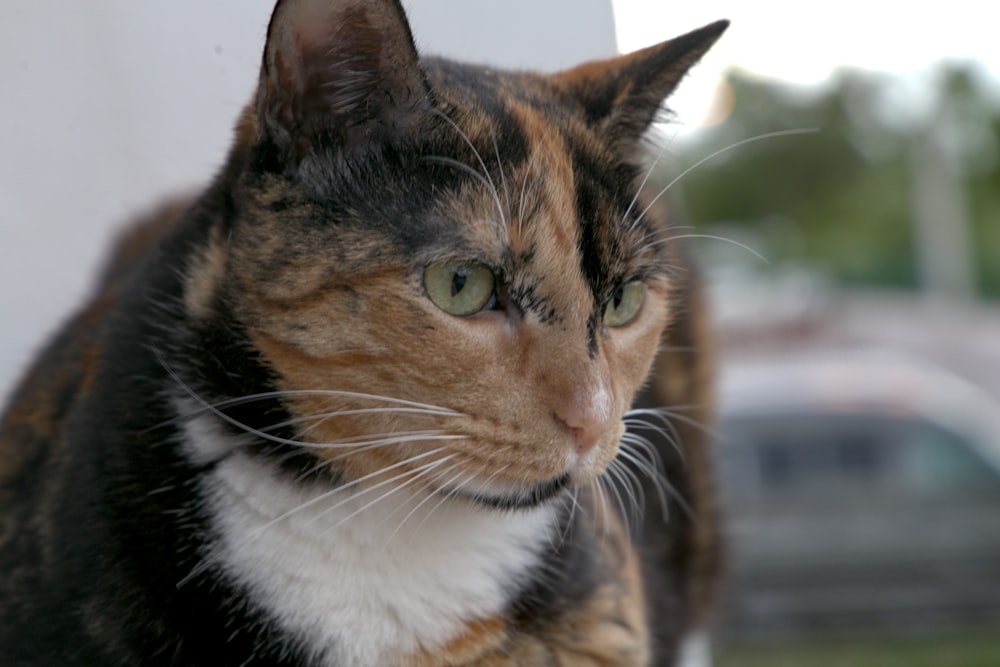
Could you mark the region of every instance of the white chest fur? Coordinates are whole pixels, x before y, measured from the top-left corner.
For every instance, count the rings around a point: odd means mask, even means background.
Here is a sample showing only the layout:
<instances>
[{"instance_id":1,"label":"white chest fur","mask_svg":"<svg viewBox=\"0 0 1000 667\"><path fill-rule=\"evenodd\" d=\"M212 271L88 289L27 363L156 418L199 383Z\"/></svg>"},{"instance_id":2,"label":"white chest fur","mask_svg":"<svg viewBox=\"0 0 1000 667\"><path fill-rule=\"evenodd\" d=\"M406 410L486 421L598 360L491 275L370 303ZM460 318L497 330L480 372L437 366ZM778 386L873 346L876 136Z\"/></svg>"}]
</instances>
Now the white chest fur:
<instances>
[{"instance_id":1,"label":"white chest fur","mask_svg":"<svg viewBox=\"0 0 1000 667\"><path fill-rule=\"evenodd\" d=\"M490 512L459 501L440 503L434 498L418 507L420 497L400 498L403 492L360 510L379 495L379 491L348 500L349 489L316 501L322 490L300 486L271 470L266 463L238 453L224 460L202 486L218 537L208 558L241 585L281 626L311 649L318 664L393 665L401 655L444 644L458 635L469 621L491 617L503 609L527 572L538 563L541 551L551 545L555 516L549 507L511 513Z\"/></svg>"}]
</instances>

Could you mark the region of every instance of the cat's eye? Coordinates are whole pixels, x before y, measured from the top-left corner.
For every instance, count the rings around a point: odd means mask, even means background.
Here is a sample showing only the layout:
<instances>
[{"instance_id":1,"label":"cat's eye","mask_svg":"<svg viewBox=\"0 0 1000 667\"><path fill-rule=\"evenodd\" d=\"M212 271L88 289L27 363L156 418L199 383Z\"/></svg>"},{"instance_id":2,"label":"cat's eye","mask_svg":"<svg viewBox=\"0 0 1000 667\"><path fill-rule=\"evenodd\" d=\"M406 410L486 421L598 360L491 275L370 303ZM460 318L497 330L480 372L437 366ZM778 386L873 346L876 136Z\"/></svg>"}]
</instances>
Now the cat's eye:
<instances>
[{"instance_id":1,"label":"cat's eye","mask_svg":"<svg viewBox=\"0 0 1000 667\"><path fill-rule=\"evenodd\" d=\"M451 260L428 265L424 272L424 287L431 301L440 309L454 316L467 316L477 313L493 302L495 293L495 278L493 272L487 267L477 262L469 261Z\"/></svg>"},{"instance_id":2,"label":"cat's eye","mask_svg":"<svg viewBox=\"0 0 1000 667\"><path fill-rule=\"evenodd\" d=\"M632 321L638 313L643 301L646 286L639 280L634 280L618 287L607 304L604 313L604 324L609 327L623 327Z\"/></svg>"}]
</instances>

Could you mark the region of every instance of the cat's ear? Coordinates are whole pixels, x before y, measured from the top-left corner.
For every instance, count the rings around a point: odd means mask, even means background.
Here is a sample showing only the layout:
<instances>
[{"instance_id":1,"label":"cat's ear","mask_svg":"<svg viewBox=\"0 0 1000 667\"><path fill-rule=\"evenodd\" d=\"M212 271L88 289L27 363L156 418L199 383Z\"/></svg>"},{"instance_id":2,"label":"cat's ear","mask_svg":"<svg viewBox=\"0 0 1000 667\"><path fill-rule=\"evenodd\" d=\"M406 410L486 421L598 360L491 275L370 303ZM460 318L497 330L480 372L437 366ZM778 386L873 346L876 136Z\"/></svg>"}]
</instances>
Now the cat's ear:
<instances>
[{"instance_id":1,"label":"cat's ear","mask_svg":"<svg viewBox=\"0 0 1000 667\"><path fill-rule=\"evenodd\" d=\"M588 63L555 75L557 85L582 105L589 121L611 140L612 144L621 149L632 148L654 120L664 101L673 91L691 67L697 63L728 27L729 21L721 20L676 38L629 54L603 61Z\"/></svg>"},{"instance_id":2,"label":"cat's ear","mask_svg":"<svg viewBox=\"0 0 1000 667\"><path fill-rule=\"evenodd\" d=\"M428 103L428 89L405 14L398 0L279 0L269 24L257 100L258 127L294 161L319 148L331 149L347 157L361 157L378 145L393 141L410 129Z\"/></svg>"}]
</instances>

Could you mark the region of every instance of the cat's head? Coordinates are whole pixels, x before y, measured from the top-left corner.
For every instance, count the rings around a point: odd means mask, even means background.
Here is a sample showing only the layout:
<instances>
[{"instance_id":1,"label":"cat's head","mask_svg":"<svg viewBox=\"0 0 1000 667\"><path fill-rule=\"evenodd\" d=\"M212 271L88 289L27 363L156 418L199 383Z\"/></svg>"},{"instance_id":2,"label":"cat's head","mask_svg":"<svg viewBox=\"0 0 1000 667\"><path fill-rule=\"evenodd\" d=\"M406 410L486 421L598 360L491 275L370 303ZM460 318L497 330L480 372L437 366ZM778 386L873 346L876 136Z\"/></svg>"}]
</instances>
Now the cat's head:
<instances>
[{"instance_id":1,"label":"cat's head","mask_svg":"<svg viewBox=\"0 0 1000 667\"><path fill-rule=\"evenodd\" d=\"M599 475L617 454L626 411L649 371L663 329L673 313L671 264L664 243L664 221L643 213L648 202L638 195L641 138L675 85L726 28L722 22L637 53L551 75L497 71L418 56L403 12L397 0L282 0L269 27L258 94L239 126L228 175L235 212L187 271L187 312L196 319L231 318L246 334L282 395L295 436L342 478L386 481L473 498L494 506L528 506Z\"/></svg>"}]
</instances>

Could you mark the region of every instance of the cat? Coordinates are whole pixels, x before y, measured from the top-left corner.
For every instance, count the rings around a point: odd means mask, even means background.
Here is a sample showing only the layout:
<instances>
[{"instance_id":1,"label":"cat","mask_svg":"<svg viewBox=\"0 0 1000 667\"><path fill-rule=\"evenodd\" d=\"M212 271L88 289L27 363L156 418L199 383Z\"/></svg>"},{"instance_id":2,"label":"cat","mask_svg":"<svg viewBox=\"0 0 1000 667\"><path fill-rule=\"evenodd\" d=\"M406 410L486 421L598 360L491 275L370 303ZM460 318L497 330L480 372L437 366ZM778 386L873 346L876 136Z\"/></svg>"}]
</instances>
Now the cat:
<instances>
[{"instance_id":1,"label":"cat","mask_svg":"<svg viewBox=\"0 0 1000 667\"><path fill-rule=\"evenodd\" d=\"M258 90L240 117L227 163L204 192L189 202L174 202L140 222L120 240L89 303L51 341L15 389L0 430L0 665L284 665L357 666L672 665L685 636L703 626L713 593L719 561L710 470L699 424L709 418L711 360L696 272L675 242L660 200L642 189L643 138L669 93L726 29L724 20L645 50L553 74L509 72L418 55L399 0L279 0L269 23ZM646 410L657 405L691 408L683 415Z\"/></svg>"}]
</instances>

